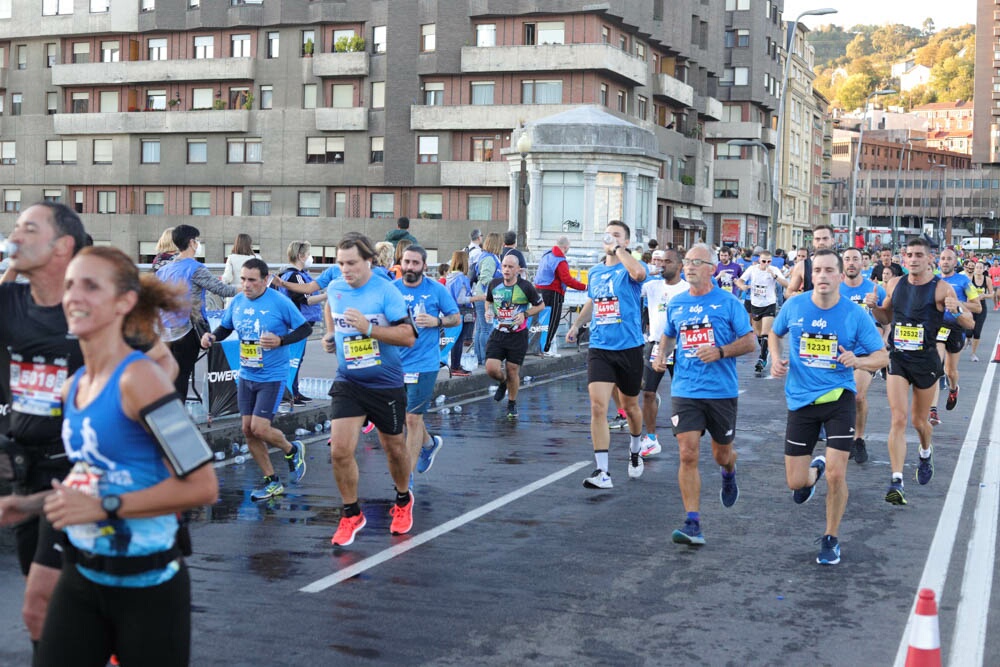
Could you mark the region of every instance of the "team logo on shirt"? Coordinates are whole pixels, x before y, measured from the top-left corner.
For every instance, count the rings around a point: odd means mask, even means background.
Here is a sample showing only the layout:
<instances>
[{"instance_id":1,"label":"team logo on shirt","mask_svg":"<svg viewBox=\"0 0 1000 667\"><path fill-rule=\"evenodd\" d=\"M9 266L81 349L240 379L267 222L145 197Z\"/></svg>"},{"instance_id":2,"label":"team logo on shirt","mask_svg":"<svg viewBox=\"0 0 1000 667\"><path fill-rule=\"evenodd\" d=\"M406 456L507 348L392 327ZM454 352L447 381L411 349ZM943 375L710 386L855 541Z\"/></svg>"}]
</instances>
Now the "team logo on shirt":
<instances>
[{"instance_id":1,"label":"team logo on shirt","mask_svg":"<svg viewBox=\"0 0 1000 667\"><path fill-rule=\"evenodd\" d=\"M822 329L827 327L827 323L823 318L816 320L812 320L811 326L820 328Z\"/></svg>"},{"instance_id":2,"label":"team logo on shirt","mask_svg":"<svg viewBox=\"0 0 1000 667\"><path fill-rule=\"evenodd\" d=\"M688 312L693 313L699 314L703 312L703 308L699 305L696 305L689 307Z\"/></svg>"}]
</instances>

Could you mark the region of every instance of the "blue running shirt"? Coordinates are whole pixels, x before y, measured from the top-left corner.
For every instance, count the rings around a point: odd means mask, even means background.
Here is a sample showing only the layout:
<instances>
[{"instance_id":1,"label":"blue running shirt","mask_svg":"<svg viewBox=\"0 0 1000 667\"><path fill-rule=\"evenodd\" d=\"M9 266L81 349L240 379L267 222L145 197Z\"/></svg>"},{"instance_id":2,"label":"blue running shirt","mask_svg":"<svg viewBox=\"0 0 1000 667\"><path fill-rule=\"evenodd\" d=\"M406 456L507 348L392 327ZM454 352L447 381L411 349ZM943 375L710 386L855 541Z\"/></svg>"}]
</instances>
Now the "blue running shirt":
<instances>
[{"instance_id":1,"label":"blue running shirt","mask_svg":"<svg viewBox=\"0 0 1000 667\"><path fill-rule=\"evenodd\" d=\"M265 332L283 336L307 322L298 308L289 298L268 287L259 298L251 300L241 292L232 301L222 317L221 326L235 330L240 342L240 377L257 382L285 381L289 371L289 347L283 346L270 350L264 350L260 343L260 336Z\"/></svg>"},{"instance_id":2,"label":"blue running shirt","mask_svg":"<svg viewBox=\"0 0 1000 667\"><path fill-rule=\"evenodd\" d=\"M753 331L748 314L740 301L730 293L714 286L710 292L702 296L693 296L687 291L673 297L669 304L664 335L676 339L675 369L671 387L671 396L706 399L734 398L738 396L738 384L735 358L727 357L713 363L703 363L695 354L695 348L705 344L721 346L731 343Z\"/></svg>"},{"instance_id":3,"label":"blue running shirt","mask_svg":"<svg viewBox=\"0 0 1000 667\"><path fill-rule=\"evenodd\" d=\"M953 287L959 301L963 302L967 302L978 297L979 293L968 277L963 273L956 272L950 276L942 278ZM956 322L957 316L946 310L943 313L944 323L953 328L960 328Z\"/></svg>"},{"instance_id":4,"label":"blue running shirt","mask_svg":"<svg viewBox=\"0 0 1000 667\"><path fill-rule=\"evenodd\" d=\"M856 391L853 370L835 361L841 346L859 356L873 353L884 348L884 342L872 319L848 299L842 298L830 309L822 310L812 302L812 292L805 292L787 301L774 321L772 329L779 336L790 334L788 341L789 370L785 385L786 398L789 410L797 410L812 403L822 395L838 388Z\"/></svg>"},{"instance_id":5,"label":"blue running shirt","mask_svg":"<svg viewBox=\"0 0 1000 667\"><path fill-rule=\"evenodd\" d=\"M610 267L601 263L589 270L587 295L594 301L590 326L590 347L597 349L616 350L630 349L644 344L641 322L641 283L634 281L624 265L620 263Z\"/></svg>"},{"instance_id":6,"label":"blue running shirt","mask_svg":"<svg viewBox=\"0 0 1000 667\"><path fill-rule=\"evenodd\" d=\"M416 287L407 286L402 280L397 280L392 283L401 293L416 327L415 317L420 309L427 314L437 318L458 313L458 306L448 289L437 281L424 277ZM413 346L399 348L404 373L422 373L439 371L440 364L439 328L417 328L417 339Z\"/></svg>"},{"instance_id":7,"label":"blue running shirt","mask_svg":"<svg viewBox=\"0 0 1000 667\"><path fill-rule=\"evenodd\" d=\"M846 281L842 281L839 288L840 296L858 305L874 319L874 315L870 309L864 303L865 297L873 291L877 286L877 297L879 305L883 303L886 297L886 293L884 287L875 283L869 279L865 278L858 287L851 287L847 285Z\"/></svg>"}]
</instances>

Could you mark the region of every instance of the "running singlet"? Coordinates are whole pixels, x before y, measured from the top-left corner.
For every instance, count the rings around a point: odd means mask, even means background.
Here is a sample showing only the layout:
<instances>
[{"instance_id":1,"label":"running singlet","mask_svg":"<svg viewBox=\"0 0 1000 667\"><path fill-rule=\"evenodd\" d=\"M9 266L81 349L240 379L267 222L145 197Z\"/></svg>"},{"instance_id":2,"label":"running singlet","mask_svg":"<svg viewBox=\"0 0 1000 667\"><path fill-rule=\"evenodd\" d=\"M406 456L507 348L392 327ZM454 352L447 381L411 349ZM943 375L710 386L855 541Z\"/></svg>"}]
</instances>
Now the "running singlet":
<instances>
[{"instance_id":1,"label":"running singlet","mask_svg":"<svg viewBox=\"0 0 1000 667\"><path fill-rule=\"evenodd\" d=\"M649 324L648 341L658 344L660 340L666 323L667 307L672 298L678 294L688 291L689 285L686 281L682 280L673 285L669 285L664 279L660 278L642 284L642 296L646 298Z\"/></svg>"},{"instance_id":2,"label":"running singlet","mask_svg":"<svg viewBox=\"0 0 1000 667\"><path fill-rule=\"evenodd\" d=\"M845 298L858 305L874 319L874 315L864 302L867 295L872 293L873 289L877 289L877 294L878 304L882 304L885 300L886 294L884 287L873 282L865 277L859 286L855 287L851 287L847 285L846 281L842 281L839 289L841 297Z\"/></svg>"},{"instance_id":3,"label":"running singlet","mask_svg":"<svg viewBox=\"0 0 1000 667\"><path fill-rule=\"evenodd\" d=\"M98 396L82 409L76 406L78 385L83 369L72 377L68 392L62 434L65 451L74 467L63 483L91 496L119 495L152 487L170 476L158 444L139 422L130 419L121 411L120 377L127 366L145 357L141 352L132 352L117 367ZM176 514L170 513L162 516L134 519L105 520L66 527L66 533L71 543L78 549L105 556L126 557L143 556L167 550L173 546L178 526ZM179 569L179 561L174 561L163 568L135 575L121 576L99 572L77 565L79 572L88 579L102 585L124 587L146 587L158 585L172 578Z\"/></svg>"},{"instance_id":4,"label":"running singlet","mask_svg":"<svg viewBox=\"0 0 1000 667\"><path fill-rule=\"evenodd\" d=\"M846 298L842 298L830 309L821 309L812 302L812 292L806 292L787 301L776 318L772 330L779 336L789 335L789 369L785 387L786 400L789 410L797 410L812 403L817 399L832 390L840 388L856 392L853 370L836 361L842 347L860 356L870 354L884 348L884 344L873 320Z\"/></svg>"},{"instance_id":5,"label":"running singlet","mask_svg":"<svg viewBox=\"0 0 1000 667\"><path fill-rule=\"evenodd\" d=\"M374 326L382 326L409 321L409 313L402 295L391 283L374 275L360 288L353 288L343 279L331 282L327 291L329 307L333 321L338 363L334 381L347 381L377 389L401 388L404 383L399 347L367 337L367 329L359 331L348 324L344 318L345 311L349 308L359 310Z\"/></svg>"},{"instance_id":6,"label":"running singlet","mask_svg":"<svg viewBox=\"0 0 1000 667\"><path fill-rule=\"evenodd\" d=\"M671 386L671 396L705 399L734 398L738 396L736 358L727 357L713 363L705 363L696 357L696 348L702 345L724 346L752 332L749 316L741 302L730 294L714 287L707 295L695 297L688 292L680 293L672 299L669 305L664 333L668 337L676 339L675 370Z\"/></svg>"},{"instance_id":7,"label":"running singlet","mask_svg":"<svg viewBox=\"0 0 1000 667\"><path fill-rule=\"evenodd\" d=\"M898 279L892 298L893 320L889 338L892 345L892 354L906 360L913 360L937 357L936 342L937 334L943 324L943 315L937 308L935 294L939 276L933 276L928 283L921 285L912 285L906 277Z\"/></svg>"},{"instance_id":8,"label":"running singlet","mask_svg":"<svg viewBox=\"0 0 1000 667\"><path fill-rule=\"evenodd\" d=\"M979 298L979 292L972 283L968 276L963 273L955 273L950 276L942 278L954 288L958 301L965 302ZM956 316L946 310L943 314L944 321L946 325L952 328L962 329L956 322Z\"/></svg>"},{"instance_id":9,"label":"running singlet","mask_svg":"<svg viewBox=\"0 0 1000 667\"><path fill-rule=\"evenodd\" d=\"M286 380L289 370L289 349L286 345L265 351L259 339L265 331L282 337L307 322L296 305L287 297L272 289L265 289L262 295L252 300L241 292L232 301L222 317L221 326L236 331L239 341L240 377L257 382L269 382Z\"/></svg>"},{"instance_id":10,"label":"running singlet","mask_svg":"<svg viewBox=\"0 0 1000 667\"><path fill-rule=\"evenodd\" d=\"M436 281L424 277L419 285L412 287L405 285L401 279L392 284L401 292L417 331L417 339L412 347L399 348L404 373L412 373L437 372L440 366L439 328L419 328L416 323L416 315L422 313L438 318L458 313L458 306L448 289Z\"/></svg>"},{"instance_id":11,"label":"running singlet","mask_svg":"<svg viewBox=\"0 0 1000 667\"><path fill-rule=\"evenodd\" d=\"M543 300L533 284L519 277L513 286L505 285L502 278L492 279L486 291L488 307L493 309L494 317L493 330L505 333L513 333L524 331L528 325L528 318L524 316L524 320L515 330L513 321L518 313L524 314L530 306L541 304Z\"/></svg>"},{"instance_id":12,"label":"running singlet","mask_svg":"<svg viewBox=\"0 0 1000 667\"><path fill-rule=\"evenodd\" d=\"M765 307L776 303L777 299L776 288L777 282L775 277L781 273L776 269L761 270L757 264L747 269L741 277L742 281L748 285L751 303L754 307Z\"/></svg>"},{"instance_id":13,"label":"running singlet","mask_svg":"<svg viewBox=\"0 0 1000 667\"><path fill-rule=\"evenodd\" d=\"M989 269L989 276L991 280L994 287L1000 287L1000 266L994 266Z\"/></svg>"},{"instance_id":14,"label":"running singlet","mask_svg":"<svg viewBox=\"0 0 1000 667\"><path fill-rule=\"evenodd\" d=\"M588 295L593 301L593 307L590 328L590 347L595 349L622 350L638 347L644 344L641 322L641 283L634 281L623 264L619 263L609 267L603 262L590 269L588 276ZM645 263L639 262L645 268Z\"/></svg>"}]
</instances>

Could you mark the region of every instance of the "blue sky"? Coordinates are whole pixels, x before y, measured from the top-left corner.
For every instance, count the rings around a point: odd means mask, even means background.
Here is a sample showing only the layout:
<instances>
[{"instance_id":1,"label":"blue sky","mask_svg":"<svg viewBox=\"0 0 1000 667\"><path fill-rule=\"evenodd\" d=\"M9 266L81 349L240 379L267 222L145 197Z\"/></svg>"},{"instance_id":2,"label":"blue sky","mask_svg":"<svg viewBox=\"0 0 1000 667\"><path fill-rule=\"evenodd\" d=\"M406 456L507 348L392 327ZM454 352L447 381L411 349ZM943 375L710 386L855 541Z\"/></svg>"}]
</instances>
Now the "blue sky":
<instances>
[{"instance_id":1,"label":"blue sky","mask_svg":"<svg viewBox=\"0 0 1000 667\"><path fill-rule=\"evenodd\" d=\"M901 23L920 28L927 17L933 18L936 28L952 27L969 23L974 24L976 11L975 0L955 0L948 2L936 0L785 0L783 17L787 20L792 20L802 11L826 7L838 8L838 14L803 18L803 22L810 28L830 23L847 28L857 24L881 25L887 23Z\"/></svg>"}]
</instances>

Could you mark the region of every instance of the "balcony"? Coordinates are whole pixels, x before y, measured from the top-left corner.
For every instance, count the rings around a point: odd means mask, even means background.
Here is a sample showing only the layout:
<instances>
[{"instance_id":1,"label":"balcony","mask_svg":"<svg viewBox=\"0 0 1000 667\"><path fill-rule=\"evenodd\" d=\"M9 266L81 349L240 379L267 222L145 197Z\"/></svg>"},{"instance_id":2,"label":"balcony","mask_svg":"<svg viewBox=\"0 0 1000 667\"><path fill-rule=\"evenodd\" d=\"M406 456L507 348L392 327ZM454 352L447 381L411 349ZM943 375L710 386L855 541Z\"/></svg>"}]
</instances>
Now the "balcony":
<instances>
[{"instance_id":1,"label":"balcony","mask_svg":"<svg viewBox=\"0 0 1000 667\"><path fill-rule=\"evenodd\" d=\"M52 67L52 84L59 86L109 85L124 85L144 83L168 84L175 82L238 80L253 80L255 76L255 60L248 58L223 58L219 59L199 59L70 64L57 64Z\"/></svg>"},{"instance_id":2,"label":"balcony","mask_svg":"<svg viewBox=\"0 0 1000 667\"><path fill-rule=\"evenodd\" d=\"M732 139L761 140L764 129L759 123L753 122L707 122L705 125L705 134L706 138L728 140Z\"/></svg>"},{"instance_id":3,"label":"balcony","mask_svg":"<svg viewBox=\"0 0 1000 667\"><path fill-rule=\"evenodd\" d=\"M467 46L462 48L461 71L465 73L529 72L534 71L542 72L595 70L626 79L635 85L646 86L649 76L647 63L642 60L608 44L545 44L547 45L478 47Z\"/></svg>"},{"instance_id":4,"label":"balcony","mask_svg":"<svg viewBox=\"0 0 1000 667\"><path fill-rule=\"evenodd\" d=\"M709 96L696 95L694 97L694 106L698 113L699 117L708 120L718 121L722 119L723 107L721 101Z\"/></svg>"},{"instance_id":5,"label":"balcony","mask_svg":"<svg viewBox=\"0 0 1000 667\"><path fill-rule=\"evenodd\" d=\"M248 132L250 112L245 110L205 110L201 111L169 112L84 113L72 114L61 113L54 116L54 131L58 134L78 135L97 134L118 134L221 133Z\"/></svg>"},{"instance_id":6,"label":"balcony","mask_svg":"<svg viewBox=\"0 0 1000 667\"><path fill-rule=\"evenodd\" d=\"M578 105L469 105L435 106L411 105L411 130L510 130L517 127L521 121L530 122L575 108Z\"/></svg>"},{"instance_id":7,"label":"balcony","mask_svg":"<svg viewBox=\"0 0 1000 667\"><path fill-rule=\"evenodd\" d=\"M365 52L341 52L339 53L329 53L315 54L312 59L312 72L314 76L321 77L354 76L369 76L369 54Z\"/></svg>"},{"instance_id":8,"label":"balcony","mask_svg":"<svg viewBox=\"0 0 1000 667\"><path fill-rule=\"evenodd\" d=\"M441 161L440 166L440 186L475 187L508 187L510 183L509 167L507 162Z\"/></svg>"},{"instance_id":9,"label":"balcony","mask_svg":"<svg viewBox=\"0 0 1000 667\"><path fill-rule=\"evenodd\" d=\"M368 131L368 109L364 107L352 107L350 108L316 108L315 113L316 129L323 131Z\"/></svg>"},{"instance_id":10,"label":"balcony","mask_svg":"<svg viewBox=\"0 0 1000 667\"><path fill-rule=\"evenodd\" d=\"M666 99L676 104L686 107L694 107L694 88L667 74L654 74L653 85L653 96ZM719 111L721 118L721 107Z\"/></svg>"}]
</instances>

